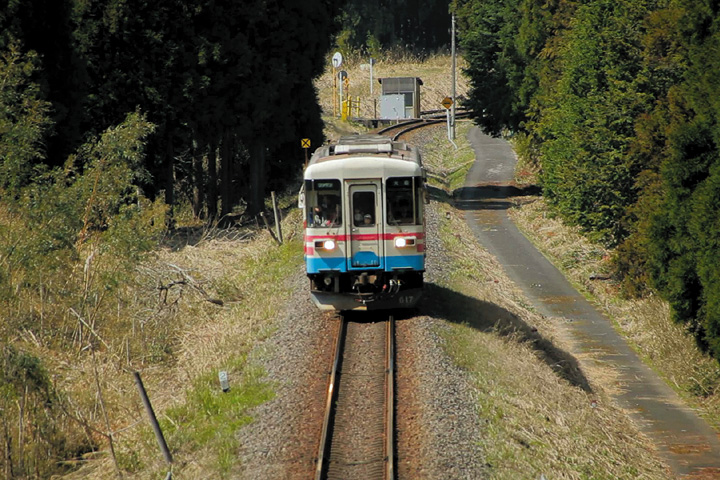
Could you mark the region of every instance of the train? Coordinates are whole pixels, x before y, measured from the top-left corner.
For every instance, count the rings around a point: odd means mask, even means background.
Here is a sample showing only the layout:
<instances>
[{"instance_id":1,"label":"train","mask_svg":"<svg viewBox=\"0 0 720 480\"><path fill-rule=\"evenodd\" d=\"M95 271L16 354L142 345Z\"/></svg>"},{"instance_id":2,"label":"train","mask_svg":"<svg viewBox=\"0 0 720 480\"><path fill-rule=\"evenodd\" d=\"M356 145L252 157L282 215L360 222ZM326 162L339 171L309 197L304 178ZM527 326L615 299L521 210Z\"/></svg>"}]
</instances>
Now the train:
<instances>
[{"instance_id":1,"label":"train","mask_svg":"<svg viewBox=\"0 0 720 480\"><path fill-rule=\"evenodd\" d=\"M324 145L316 150L305 168L298 203L304 214L304 256L312 300L322 310L346 311L357 310L415 309L422 294L425 268L425 206L429 201L427 193L427 178L418 149L410 144L377 134L360 134L341 137L336 143Z\"/></svg>"}]
</instances>

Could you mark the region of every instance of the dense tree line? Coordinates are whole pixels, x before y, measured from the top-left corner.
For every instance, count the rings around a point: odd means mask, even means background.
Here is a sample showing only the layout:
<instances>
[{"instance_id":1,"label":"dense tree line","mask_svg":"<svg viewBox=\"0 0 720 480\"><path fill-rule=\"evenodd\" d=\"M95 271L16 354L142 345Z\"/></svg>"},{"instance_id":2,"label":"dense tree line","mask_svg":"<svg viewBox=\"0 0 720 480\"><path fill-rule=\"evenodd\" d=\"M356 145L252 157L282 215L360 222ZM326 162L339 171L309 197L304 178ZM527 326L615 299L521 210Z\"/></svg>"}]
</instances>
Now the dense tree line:
<instances>
[{"instance_id":1,"label":"dense tree line","mask_svg":"<svg viewBox=\"0 0 720 480\"><path fill-rule=\"evenodd\" d=\"M416 0L394 0L390 1L346 0L341 17L342 30L338 37L339 47L347 53L358 52L363 54L378 55L396 48L408 53L423 55L450 45L450 14L447 1L441 0L424 1Z\"/></svg>"},{"instance_id":2,"label":"dense tree line","mask_svg":"<svg viewBox=\"0 0 720 480\"><path fill-rule=\"evenodd\" d=\"M670 302L675 320L686 324L701 345L720 360L720 232L720 101L720 59L720 9L715 1L663 0L456 0L452 5L458 16L473 89L469 102L474 109L477 123L492 134L512 133L538 165L545 196L565 218L585 229L592 236L618 248L615 264L628 293L639 294L654 289Z\"/></svg>"},{"instance_id":3,"label":"dense tree line","mask_svg":"<svg viewBox=\"0 0 720 480\"><path fill-rule=\"evenodd\" d=\"M208 0L151 2L146 0L20 0L6 3L0 12L0 48L7 53L11 48L30 54L36 68L30 81L37 86L39 99L49 103L48 122L42 130L32 161L51 167L63 165L70 154L87 138L123 121L127 114L140 109L157 128L149 140L147 162L144 166L150 174L140 187L150 197L162 192L167 203L174 206L180 193L192 198L195 213L213 218L229 213L242 200L251 215L262 209L267 182L271 175L278 186L296 174L301 164L300 138L310 137L316 145L322 141L322 126L312 79L321 73L337 25L338 3L325 0L302 2Z\"/></svg>"}]
</instances>

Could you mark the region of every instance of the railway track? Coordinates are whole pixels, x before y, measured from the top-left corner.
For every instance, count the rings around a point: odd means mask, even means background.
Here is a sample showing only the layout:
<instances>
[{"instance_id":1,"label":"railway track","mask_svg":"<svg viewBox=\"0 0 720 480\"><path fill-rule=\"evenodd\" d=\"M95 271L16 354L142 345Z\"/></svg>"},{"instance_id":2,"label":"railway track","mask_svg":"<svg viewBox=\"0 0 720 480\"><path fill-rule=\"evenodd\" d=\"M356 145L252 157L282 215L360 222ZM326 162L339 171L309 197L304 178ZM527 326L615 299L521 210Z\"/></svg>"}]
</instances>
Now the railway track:
<instances>
[{"instance_id":1,"label":"railway track","mask_svg":"<svg viewBox=\"0 0 720 480\"><path fill-rule=\"evenodd\" d=\"M395 142L402 136L414 130L433 125L447 122L446 114L436 109L435 111L423 112L423 117L419 119L411 119L392 125L383 128L377 131L378 134L390 136ZM455 119L470 117L470 112L463 110L456 112Z\"/></svg>"},{"instance_id":2,"label":"railway track","mask_svg":"<svg viewBox=\"0 0 720 480\"><path fill-rule=\"evenodd\" d=\"M316 466L315 480L340 479L344 480L363 479L394 480L395 476L394 358L395 354L394 336L394 320L392 316L376 322L362 321L352 321L345 317L341 318L336 341L336 350L330 376L323 425Z\"/></svg>"}]
</instances>

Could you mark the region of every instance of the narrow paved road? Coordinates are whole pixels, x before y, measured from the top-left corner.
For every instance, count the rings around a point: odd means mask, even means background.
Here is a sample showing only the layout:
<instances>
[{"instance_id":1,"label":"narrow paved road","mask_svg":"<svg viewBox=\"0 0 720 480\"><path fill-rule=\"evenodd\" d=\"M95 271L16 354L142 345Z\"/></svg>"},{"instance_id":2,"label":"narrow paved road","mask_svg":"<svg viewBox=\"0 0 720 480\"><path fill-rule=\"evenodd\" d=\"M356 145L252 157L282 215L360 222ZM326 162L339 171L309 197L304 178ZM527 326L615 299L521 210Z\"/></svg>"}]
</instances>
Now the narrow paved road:
<instances>
[{"instance_id":1,"label":"narrow paved road","mask_svg":"<svg viewBox=\"0 0 720 480\"><path fill-rule=\"evenodd\" d=\"M514 225L507 213L512 201L511 197L520 193L511 185L516 158L507 141L486 136L476 127L469 132L469 140L475 151L476 160L467 177L459 198L459 204L466 212L466 220L482 244L496 257L510 276L544 315L566 317L578 349L577 353L596 353L596 360L617 369L622 392L614 396L620 406L630 411L639 428L657 445L660 455L669 465L678 478L688 475L703 479L720 478L720 441L717 433L693 411L685 406L677 394L666 385L652 370L642 363L634 352L614 329L609 321L575 290L557 269L539 253Z\"/></svg>"}]
</instances>

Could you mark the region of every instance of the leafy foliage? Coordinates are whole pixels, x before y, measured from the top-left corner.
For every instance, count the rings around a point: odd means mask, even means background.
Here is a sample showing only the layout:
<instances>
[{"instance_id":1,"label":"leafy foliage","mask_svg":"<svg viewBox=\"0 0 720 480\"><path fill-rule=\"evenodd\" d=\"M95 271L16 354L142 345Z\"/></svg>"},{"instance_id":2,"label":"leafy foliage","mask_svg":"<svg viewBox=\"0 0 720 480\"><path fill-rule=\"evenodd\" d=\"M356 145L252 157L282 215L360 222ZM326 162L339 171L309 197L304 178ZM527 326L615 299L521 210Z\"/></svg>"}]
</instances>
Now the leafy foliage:
<instances>
[{"instance_id":1,"label":"leafy foliage","mask_svg":"<svg viewBox=\"0 0 720 480\"><path fill-rule=\"evenodd\" d=\"M99 138L83 146L77 156L73 156L64 169L54 169L37 178L20 190L15 201L7 201L0 209L0 302L3 319L0 329L0 343L6 345L5 362L0 373L5 376L0 401L14 402L19 398L33 408L20 410L0 405L0 415L9 417L2 442L20 442L21 450L17 456L6 456L0 461L8 471L56 473L58 459L69 458L95 448L95 440L82 432L79 422L61 408L63 394L55 392L39 359L16 350L12 345L23 332L30 332L47 346L53 346L60 352L72 349L76 342L97 348L112 329L121 326L115 321L119 306L110 300L120 299L124 288L131 280L138 263L157 243L158 236L164 232L165 205L153 203L138 194L133 182L142 169L145 142L154 128L141 114L133 113L119 126L109 129ZM31 438L12 426L26 423L33 426ZM78 334L76 324L91 330L93 334ZM37 450L25 452L27 445L34 445Z\"/></svg>"},{"instance_id":2,"label":"leafy foliage","mask_svg":"<svg viewBox=\"0 0 720 480\"><path fill-rule=\"evenodd\" d=\"M638 172L627 153L634 135L634 119L646 109L650 100L642 90L643 79L640 38L642 33L639 28L647 11L639 2L593 2L578 8L557 60L561 72L553 89L543 96L539 119L535 127L542 142L541 153L543 160L542 182L545 193L572 222L580 225L609 243L615 243L625 235L620 222L626 208L636 200L634 180Z\"/></svg>"},{"instance_id":3,"label":"leafy foliage","mask_svg":"<svg viewBox=\"0 0 720 480\"><path fill-rule=\"evenodd\" d=\"M35 169L44 158L43 139L50 125L48 116L49 104L41 98L39 86L31 80L39 62L35 53L23 54L17 45L13 43L0 59L0 139L0 193L4 192L9 195L16 195L23 186L27 185L35 174Z\"/></svg>"},{"instance_id":4,"label":"leafy foliage","mask_svg":"<svg viewBox=\"0 0 720 480\"><path fill-rule=\"evenodd\" d=\"M88 351L104 368L115 368L119 350L148 362L164 361L172 348L174 323L166 321L175 305L166 296L190 281L175 278L162 285L149 284L138 272L171 223L179 185L193 201L193 213L212 222L243 204L250 215L262 209L267 186L279 189L303 167L299 138L310 137L314 145L322 144L322 124L312 79L323 71L341 3L326 0L285 2L210 0L152 2L145 0L13 0L0 6L0 269L0 345L6 346L0 359L0 416L2 420L0 468L8 478L49 477L69 469L62 461L79 457L108 440L97 402L103 391L101 374L88 367ZM90 386L71 396L52 362L45 371L42 360L49 352L74 365L72 385ZM136 306L139 284L148 292L162 292L156 304ZM34 391L30 381L60 378L53 388ZM29 385L25 391L13 378Z\"/></svg>"},{"instance_id":5,"label":"leafy foliage","mask_svg":"<svg viewBox=\"0 0 720 480\"><path fill-rule=\"evenodd\" d=\"M341 4L324 0L309 2L243 2L197 0L189 3L176 0L161 3L144 0L106 0L90 2L75 0L20 0L0 8L0 49L16 43L18 52L34 56L33 95L45 102L57 130L45 129L30 143L47 147L47 155L34 161L53 167L62 165L67 155L79 148L84 135L97 135L139 108L157 128L148 139L148 153L143 165L148 174L139 185L151 199L161 195L171 207L175 205L177 183L192 185L195 214L217 220L217 205L220 200L223 214L229 214L238 204L245 203L249 213L257 213L262 207L268 179L273 171L296 173L302 167L302 156L296 147L298 139L310 136L315 144L322 144L322 128L312 79L322 72Z\"/></svg>"},{"instance_id":6,"label":"leafy foliage","mask_svg":"<svg viewBox=\"0 0 720 480\"><path fill-rule=\"evenodd\" d=\"M662 0L624 1L594 0L588 2L513 0L478 1L458 0L453 5L460 18L473 88L471 102L479 125L492 134L521 132L528 150L537 156L544 193L564 218L583 227L590 236L617 247L615 265L628 293L642 294L654 289L670 302L675 320L685 323L700 344L720 360L720 275L716 267L720 232L717 221L719 142L720 38L717 7L713 1Z\"/></svg>"}]
</instances>

